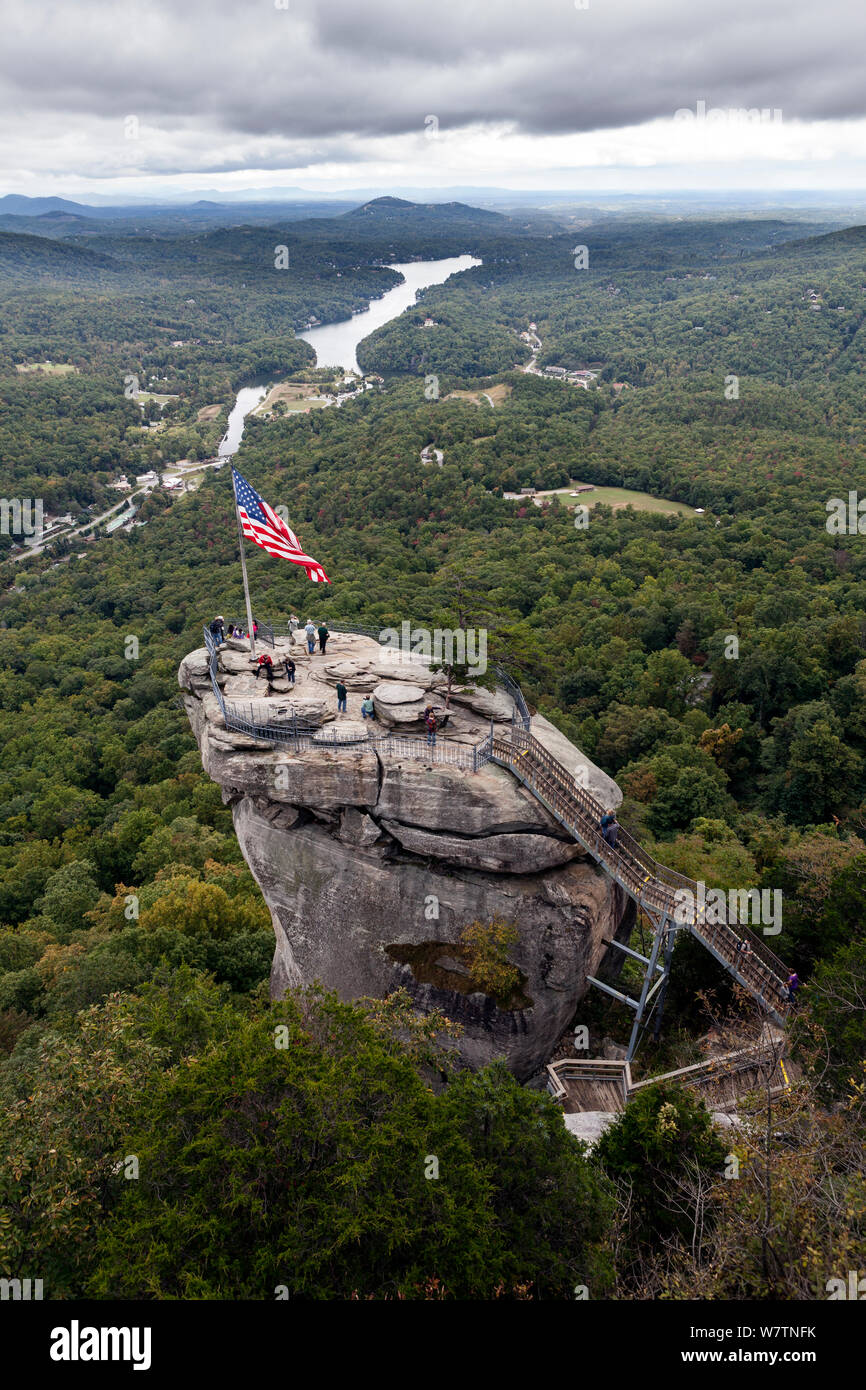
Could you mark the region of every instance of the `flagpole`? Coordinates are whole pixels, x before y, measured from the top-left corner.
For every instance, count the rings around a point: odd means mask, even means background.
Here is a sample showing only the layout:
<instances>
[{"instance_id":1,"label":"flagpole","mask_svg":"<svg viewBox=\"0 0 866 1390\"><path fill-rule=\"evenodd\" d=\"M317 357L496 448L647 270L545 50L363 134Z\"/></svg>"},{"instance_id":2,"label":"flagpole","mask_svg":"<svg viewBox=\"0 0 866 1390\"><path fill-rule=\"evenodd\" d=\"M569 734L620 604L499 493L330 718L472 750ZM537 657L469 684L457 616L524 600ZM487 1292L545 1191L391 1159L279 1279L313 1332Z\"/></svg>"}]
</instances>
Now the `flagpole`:
<instances>
[{"instance_id":1,"label":"flagpole","mask_svg":"<svg viewBox=\"0 0 866 1390\"><path fill-rule=\"evenodd\" d=\"M240 557L248 623L248 629L250 644L251 660L255 660L256 656L255 637L245 557L243 530L239 512L234 470L232 468L232 482L239 538Z\"/></svg>"}]
</instances>

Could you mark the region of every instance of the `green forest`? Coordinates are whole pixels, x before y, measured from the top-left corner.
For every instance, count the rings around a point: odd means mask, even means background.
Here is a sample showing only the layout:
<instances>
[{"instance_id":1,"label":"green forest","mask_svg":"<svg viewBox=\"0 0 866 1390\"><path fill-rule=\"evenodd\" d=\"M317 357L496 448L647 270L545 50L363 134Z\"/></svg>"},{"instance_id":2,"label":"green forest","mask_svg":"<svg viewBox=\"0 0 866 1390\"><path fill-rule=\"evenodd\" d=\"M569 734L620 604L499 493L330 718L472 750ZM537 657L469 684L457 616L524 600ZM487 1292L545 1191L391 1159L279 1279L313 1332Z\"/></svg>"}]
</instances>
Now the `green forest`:
<instances>
[{"instance_id":1,"label":"green forest","mask_svg":"<svg viewBox=\"0 0 866 1390\"><path fill-rule=\"evenodd\" d=\"M607 1299L816 1299L830 1274L863 1265L866 1243L866 528L828 530L828 502L866 494L866 231L757 220L596 221L576 235L454 205L440 214L385 201L373 210L276 226L53 237L0 232L0 491L85 517L116 501L115 475L214 452L237 388L259 379L308 379L314 354L295 332L346 317L398 281L388 264L471 252L484 264L431 289L361 345L359 365L385 382L336 408L247 421L237 467L272 506L286 505L293 526L333 580L324 590L258 549L247 560L260 622L314 607L317 621L455 627L458 607L522 684L527 700L622 786L621 822L661 863L719 889L748 884L784 890L784 932L772 945L804 980L791 1040L803 1078L739 1154L741 1181L724 1180L728 1142L689 1093L662 1082L646 1090L591 1151L570 1135L551 1097L518 1084L502 1065L451 1075L447 1017L415 1017L405 996L345 1003L313 986L268 1000L273 927L216 787L204 774L178 693L176 669L216 610L240 620L243 601L229 470L210 473L190 496L148 495L134 530L16 560L13 536L0 535L0 704L4 735L0 805L0 1274L40 1272L52 1298L270 1299L278 1286L307 1299L574 1299L576 1286ZM661 1039L644 1046L635 1070L650 1076L696 1060L699 1036L741 1005L715 961L686 938L677 948ZM689 517L596 506L582 529L563 499L507 500L503 492L566 487L570 480L639 490L702 509ZM529 322L543 343L537 364L598 372L590 390L525 371ZM627 1038L627 1012L596 994L589 1003L597 1037ZM127 375L174 398L162 412L124 396ZM423 1180L427 1154L449 1167L448 1185ZM64 376L16 370L43 361L76 367ZM420 462L426 444L444 451L442 468ZM274 269L276 246L289 247L289 269ZM588 268L574 268L576 241L588 249ZM494 406L480 393L507 386Z\"/></svg>"}]
</instances>

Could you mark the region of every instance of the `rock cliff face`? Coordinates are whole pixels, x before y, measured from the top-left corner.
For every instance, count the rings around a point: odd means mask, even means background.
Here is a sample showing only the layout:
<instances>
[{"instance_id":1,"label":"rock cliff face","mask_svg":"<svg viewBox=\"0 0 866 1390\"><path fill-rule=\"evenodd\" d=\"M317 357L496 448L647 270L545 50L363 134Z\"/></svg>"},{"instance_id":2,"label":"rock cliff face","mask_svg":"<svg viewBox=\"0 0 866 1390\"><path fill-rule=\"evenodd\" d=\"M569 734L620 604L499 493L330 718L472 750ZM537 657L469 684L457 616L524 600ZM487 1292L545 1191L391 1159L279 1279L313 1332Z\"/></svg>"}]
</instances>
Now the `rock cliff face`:
<instances>
[{"instance_id":1,"label":"rock cliff face","mask_svg":"<svg viewBox=\"0 0 866 1390\"><path fill-rule=\"evenodd\" d=\"M490 763L476 773L420 756L417 743L408 757L399 736L423 737L423 707L444 708L443 681L416 661L409 668L368 638L335 635L327 655L310 655L296 642L290 650L297 669L295 689L279 678L270 697L252 675L245 644L230 643L220 651L221 685L229 702L268 708L272 716L293 705L329 737L336 727L357 741L339 748L315 746L298 753L227 730L210 685L204 648L183 661L178 676L205 770L221 787L244 855L269 906L277 939L270 986L276 998L289 986L318 980L347 999L382 995L405 985L421 1010L438 1006L464 1026L459 1050L473 1067L503 1054L514 1073L525 1078L546 1061L608 949L607 941L630 924L625 897L509 772ZM473 988L456 944L467 923L496 917L516 923L520 940L509 956L521 973L521 985L503 1006ZM503 691L463 689L453 693L447 745L468 747L489 733L491 717L510 727L512 703ZM531 731L609 808L621 800L618 787L538 715ZM335 687L339 679L349 690L347 714L337 714ZM371 694L378 719L361 722L360 701ZM394 730L391 750L369 741ZM277 642L276 669L290 648Z\"/></svg>"}]
</instances>

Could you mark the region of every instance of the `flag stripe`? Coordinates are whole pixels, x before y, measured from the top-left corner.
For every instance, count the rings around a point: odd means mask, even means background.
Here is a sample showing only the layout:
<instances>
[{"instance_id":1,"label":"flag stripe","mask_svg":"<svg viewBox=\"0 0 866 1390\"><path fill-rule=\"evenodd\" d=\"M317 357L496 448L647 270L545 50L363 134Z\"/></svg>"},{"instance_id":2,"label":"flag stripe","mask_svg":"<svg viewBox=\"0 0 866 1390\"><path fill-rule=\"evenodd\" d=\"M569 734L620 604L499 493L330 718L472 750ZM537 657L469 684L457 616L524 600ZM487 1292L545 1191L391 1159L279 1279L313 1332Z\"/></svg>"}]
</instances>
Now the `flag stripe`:
<instances>
[{"instance_id":1,"label":"flag stripe","mask_svg":"<svg viewBox=\"0 0 866 1390\"><path fill-rule=\"evenodd\" d=\"M237 470L233 469L232 473L243 535L277 558L283 558L304 568L311 582L330 582L322 566L310 556L304 552L296 535L286 523L255 491Z\"/></svg>"}]
</instances>

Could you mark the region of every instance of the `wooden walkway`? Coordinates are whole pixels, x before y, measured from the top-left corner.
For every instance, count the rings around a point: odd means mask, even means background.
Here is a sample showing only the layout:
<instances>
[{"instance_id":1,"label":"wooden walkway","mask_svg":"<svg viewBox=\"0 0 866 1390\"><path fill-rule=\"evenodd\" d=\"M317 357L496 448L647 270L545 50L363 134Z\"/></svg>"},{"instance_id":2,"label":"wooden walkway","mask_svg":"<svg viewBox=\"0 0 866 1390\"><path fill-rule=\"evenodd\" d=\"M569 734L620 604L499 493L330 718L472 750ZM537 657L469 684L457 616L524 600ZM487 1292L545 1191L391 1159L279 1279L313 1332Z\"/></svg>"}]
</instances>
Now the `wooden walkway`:
<instances>
[{"instance_id":1,"label":"wooden walkway","mask_svg":"<svg viewBox=\"0 0 866 1390\"><path fill-rule=\"evenodd\" d=\"M763 1042L739 1049L678 1070L633 1082L629 1062L568 1058L547 1065L548 1088L567 1114L592 1112L621 1113L628 1102L642 1090L659 1082L674 1082L694 1090L709 1110L733 1110L742 1096L768 1083L773 1096L788 1091L802 1071L797 1065L779 1055L779 1046Z\"/></svg>"}]
</instances>

